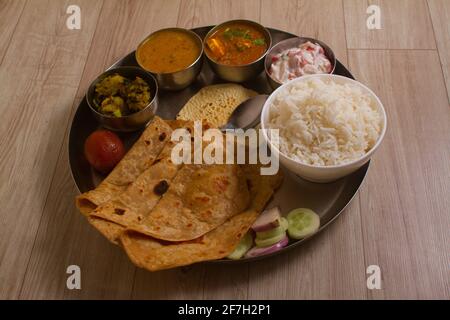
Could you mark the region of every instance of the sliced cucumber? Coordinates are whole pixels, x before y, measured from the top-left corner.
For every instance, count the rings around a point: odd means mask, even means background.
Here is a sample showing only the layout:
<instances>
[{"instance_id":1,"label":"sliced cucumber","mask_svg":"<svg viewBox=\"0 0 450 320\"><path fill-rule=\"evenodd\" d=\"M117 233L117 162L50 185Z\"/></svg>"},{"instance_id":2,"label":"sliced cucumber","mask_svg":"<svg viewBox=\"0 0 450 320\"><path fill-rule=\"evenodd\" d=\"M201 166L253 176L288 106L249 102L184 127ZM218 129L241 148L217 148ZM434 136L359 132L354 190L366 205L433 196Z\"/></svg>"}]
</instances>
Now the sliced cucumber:
<instances>
[{"instance_id":1,"label":"sliced cucumber","mask_svg":"<svg viewBox=\"0 0 450 320\"><path fill-rule=\"evenodd\" d=\"M288 227L288 233L291 238L296 239L301 239L311 235L315 233L319 229L320 225L320 218L315 212L310 209L304 208L293 209L288 215L287 218L289 226Z\"/></svg>"},{"instance_id":2,"label":"sliced cucumber","mask_svg":"<svg viewBox=\"0 0 450 320\"><path fill-rule=\"evenodd\" d=\"M271 238L283 233L288 229L288 222L286 218L282 217L280 219L279 226L274 228L267 231L264 231L256 232L256 238L261 239L259 240Z\"/></svg>"},{"instance_id":3,"label":"sliced cucumber","mask_svg":"<svg viewBox=\"0 0 450 320\"><path fill-rule=\"evenodd\" d=\"M253 238L250 232L247 232L236 247L234 251L226 257L230 258L228 259L236 260L240 259L251 248L253 244Z\"/></svg>"},{"instance_id":4,"label":"sliced cucumber","mask_svg":"<svg viewBox=\"0 0 450 320\"><path fill-rule=\"evenodd\" d=\"M280 220L280 226L282 226L285 231L288 229L289 224L288 220L285 217L281 217Z\"/></svg>"},{"instance_id":5,"label":"sliced cucumber","mask_svg":"<svg viewBox=\"0 0 450 320\"><path fill-rule=\"evenodd\" d=\"M280 234L284 234L286 230L283 226L280 225L280 226L274 228L267 231L263 231L259 232L256 233L256 238L261 240L271 238L279 235Z\"/></svg>"},{"instance_id":6,"label":"sliced cucumber","mask_svg":"<svg viewBox=\"0 0 450 320\"><path fill-rule=\"evenodd\" d=\"M280 241L287 235L283 229L282 232L272 237L268 238L262 239L257 236L255 239L255 243L257 247L267 247L279 242Z\"/></svg>"}]
</instances>

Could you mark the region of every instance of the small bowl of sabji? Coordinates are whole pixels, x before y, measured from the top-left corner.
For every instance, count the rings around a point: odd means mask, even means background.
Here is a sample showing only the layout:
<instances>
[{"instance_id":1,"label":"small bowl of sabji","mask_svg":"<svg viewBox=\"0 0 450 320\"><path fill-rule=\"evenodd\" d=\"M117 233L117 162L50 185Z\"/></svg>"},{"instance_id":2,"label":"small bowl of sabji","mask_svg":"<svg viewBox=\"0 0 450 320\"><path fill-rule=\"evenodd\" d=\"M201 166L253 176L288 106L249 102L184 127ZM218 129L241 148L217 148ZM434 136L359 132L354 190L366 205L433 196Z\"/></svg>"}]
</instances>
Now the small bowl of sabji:
<instances>
[{"instance_id":1,"label":"small bowl of sabji","mask_svg":"<svg viewBox=\"0 0 450 320\"><path fill-rule=\"evenodd\" d=\"M101 125L110 130L127 132L128 131L135 131L144 128L154 116L157 109L158 99L158 85L155 78L149 73L138 67L125 66L110 69L103 73L92 82L86 94L86 100L94 116Z\"/></svg>"}]
</instances>

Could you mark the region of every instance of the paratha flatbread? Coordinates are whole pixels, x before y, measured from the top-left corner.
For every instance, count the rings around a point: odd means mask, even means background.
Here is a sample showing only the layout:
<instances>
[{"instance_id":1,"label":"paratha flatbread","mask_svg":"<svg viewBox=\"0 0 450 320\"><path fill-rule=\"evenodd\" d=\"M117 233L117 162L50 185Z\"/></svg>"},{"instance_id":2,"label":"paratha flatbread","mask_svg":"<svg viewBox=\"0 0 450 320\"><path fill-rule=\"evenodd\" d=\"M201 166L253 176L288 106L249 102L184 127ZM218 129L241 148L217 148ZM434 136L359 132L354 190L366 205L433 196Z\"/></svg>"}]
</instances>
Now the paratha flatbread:
<instances>
[{"instance_id":1,"label":"paratha flatbread","mask_svg":"<svg viewBox=\"0 0 450 320\"><path fill-rule=\"evenodd\" d=\"M184 165L176 166L169 161L173 142L166 142L156 156L150 152L146 158L152 160L143 166L132 163L140 160L138 156L130 162L131 166L143 168L141 174L132 173L118 185L110 183L118 180L108 178L86 198L88 204L79 209L88 216L88 221L111 241L122 245L133 262L137 265L152 271L190 264L201 261L224 258L232 251L263 209L275 190L281 184L281 173L274 176L260 176L260 165ZM169 135L173 130L182 126L192 132L192 122L177 120L165 122L165 131ZM162 180L167 182L167 189L162 198L151 194ZM204 124L203 131L210 125ZM188 226L193 223L192 229ZM130 181L134 174L134 180Z\"/></svg>"},{"instance_id":2,"label":"paratha flatbread","mask_svg":"<svg viewBox=\"0 0 450 320\"><path fill-rule=\"evenodd\" d=\"M169 189L173 179L183 164L174 164L171 160L171 155L175 142L168 141L159 155L152 165L141 174L134 182L130 183L124 191L113 196L107 201L102 203L89 212L89 222L106 237L113 243L117 243L117 236L120 230L130 226L140 224L149 214L165 192L156 192L162 188ZM193 133L193 121L176 120L166 121L172 130L183 128ZM203 129L207 129L210 125L206 123L202 123ZM102 185L97 189L102 190ZM109 228L114 229L111 233ZM191 148L192 153L195 148Z\"/></svg>"},{"instance_id":3,"label":"paratha flatbread","mask_svg":"<svg viewBox=\"0 0 450 320\"><path fill-rule=\"evenodd\" d=\"M181 110L177 116L177 119L188 120L206 120L214 127L220 127L226 124L230 116L234 110L239 104L257 94L255 91L243 87L242 85L228 83L226 84L221 84L208 86L203 88L189 100Z\"/></svg>"},{"instance_id":4,"label":"paratha flatbread","mask_svg":"<svg viewBox=\"0 0 450 320\"><path fill-rule=\"evenodd\" d=\"M112 199L100 205L94 210L90 212L90 216L94 216L118 223L123 226L127 226L136 223L140 223L153 208L160 199L162 195L154 192L158 185L163 184L169 185L181 166L174 164L171 160L171 153L174 143L170 141L165 146L159 157L155 161L152 166L144 171L135 181L130 184L126 190Z\"/></svg>"},{"instance_id":5,"label":"paratha flatbread","mask_svg":"<svg viewBox=\"0 0 450 320\"><path fill-rule=\"evenodd\" d=\"M120 194L141 174L152 165L162 150L164 146L170 139L172 131L171 126L159 117L155 117L150 125L144 131L140 137L124 157L98 187L92 190L82 194L76 197L76 205L80 212L87 215L100 205Z\"/></svg>"},{"instance_id":6,"label":"paratha flatbread","mask_svg":"<svg viewBox=\"0 0 450 320\"><path fill-rule=\"evenodd\" d=\"M249 203L249 193L244 173L238 165L199 165L187 164L182 167L170 185L168 190L146 218L138 224L128 227L158 239L169 241L185 241L195 239L219 226L231 217L245 210Z\"/></svg>"},{"instance_id":7,"label":"paratha flatbread","mask_svg":"<svg viewBox=\"0 0 450 320\"><path fill-rule=\"evenodd\" d=\"M243 167L249 181L251 201L249 208L245 211L233 217L223 224L201 237L187 242L163 242L134 231L126 231L120 235L120 242L131 260L138 266L146 269L150 271L154 271L192 264L198 262L223 258L232 252L242 238L254 222L282 181L282 177L281 173L271 176L260 176L258 165L248 165Z\"/></svg>"},{"instance_id":8,"label":"paratha flatbread","mask_svg":"<svg viewBox=\"0 0 450 320\"><path fill-rule=\"evenodd\" d=\"M88 222L104 236L111 242L114 244L119 245L119 238L125 229L126 228L114 222L109 221L102 218L97 217L93 216L88 216L90 217L87 217Z\"/></svg>"}]
</instances>

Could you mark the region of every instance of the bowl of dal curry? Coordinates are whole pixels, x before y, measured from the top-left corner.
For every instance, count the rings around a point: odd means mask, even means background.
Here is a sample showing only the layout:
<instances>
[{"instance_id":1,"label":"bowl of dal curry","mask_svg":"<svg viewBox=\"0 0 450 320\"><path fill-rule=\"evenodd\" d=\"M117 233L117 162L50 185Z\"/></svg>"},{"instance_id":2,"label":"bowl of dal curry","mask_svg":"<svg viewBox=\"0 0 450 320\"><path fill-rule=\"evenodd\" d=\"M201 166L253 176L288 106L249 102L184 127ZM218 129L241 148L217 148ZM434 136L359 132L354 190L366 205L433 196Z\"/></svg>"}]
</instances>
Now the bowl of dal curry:
<instances>
[{"instance_id":1,"label":"bowl of dal curry","mask_svg":"<svg viewBox=\"0 0 450 320\"><path fill-rule=\"evenodd\" d=\"M205 55L213 71L221 78L227 81L236 82L244 82L260 74L264 69L264 58L271 46L272 42L270 32L263 26L253 21L247 20L231 20L218 25L211 29L204 39L203 44Z\"/></svg>"},{"instance_id":2,"label":"bowl of dal curry","mask_svg":"<svg viewBox=\"0 0 450 320\"><path fill-rule=\"evenodd\" d=\"M203 50L202 40L195 32L181 28L165 28L157 31L151 34L140 43L135 54L136 60L140 67L154 75L161 89L172 90L179 90L188 86L193 82L201 71Z\"/></svg>"}]
</instances>

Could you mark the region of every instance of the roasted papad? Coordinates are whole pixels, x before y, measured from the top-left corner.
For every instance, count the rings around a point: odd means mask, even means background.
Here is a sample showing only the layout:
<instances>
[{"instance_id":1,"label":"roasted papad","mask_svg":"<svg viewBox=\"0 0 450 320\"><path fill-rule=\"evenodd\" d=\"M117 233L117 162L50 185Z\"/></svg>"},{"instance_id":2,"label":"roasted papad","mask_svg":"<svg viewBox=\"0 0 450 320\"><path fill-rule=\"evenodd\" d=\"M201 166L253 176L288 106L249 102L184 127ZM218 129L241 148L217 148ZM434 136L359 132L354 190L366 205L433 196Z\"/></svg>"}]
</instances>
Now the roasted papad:
<instances>
[{"instance_id":1,"label":"roasted papad","mask_svg":"<svg viewBox=\"0 0 450 320\"><path fill-rule=\"evenodd\" d=\"M206 120L214 127L220 127L226 124L230 116L237 106L241 103L258 94L254 91L237 84L227 83L225 84L210 85L201 89L186 103L177 116L177 119L188 120Z\"/></svg>"}]
</instances>

